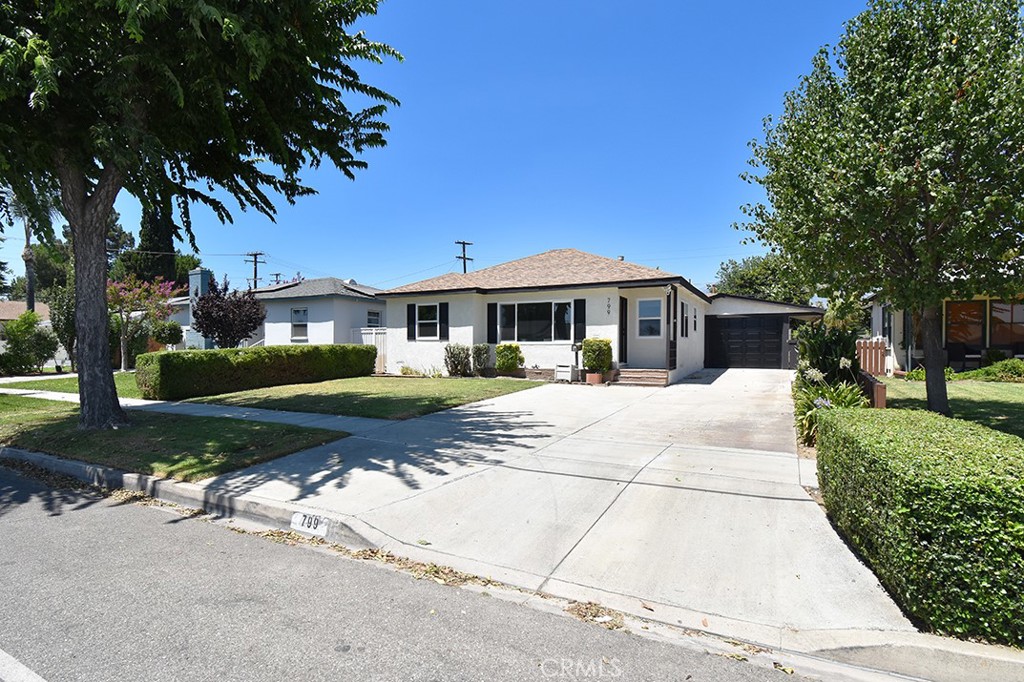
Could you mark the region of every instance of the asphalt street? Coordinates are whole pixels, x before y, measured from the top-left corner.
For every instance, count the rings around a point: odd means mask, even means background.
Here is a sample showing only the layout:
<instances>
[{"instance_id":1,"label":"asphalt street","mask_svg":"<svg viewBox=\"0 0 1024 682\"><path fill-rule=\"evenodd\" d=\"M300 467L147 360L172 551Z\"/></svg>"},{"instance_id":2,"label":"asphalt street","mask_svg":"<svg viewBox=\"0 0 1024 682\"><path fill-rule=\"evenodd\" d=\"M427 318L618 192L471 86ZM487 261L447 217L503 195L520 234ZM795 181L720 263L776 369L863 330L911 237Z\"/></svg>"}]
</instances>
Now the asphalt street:
<instances>
[{"instance_id":1,"label":"asphalt street","mask_svg":"<svg viewBox=\"0 0 1024 682\"><path fill-rule=\"evenodd\" d=\"M63 681L148 680L475 680L586 679L727 681L796 680L807 679L684 646L601 627L475 591L446 586L399 571L303 546L290 546L157 507L123 503L88 492L54 489L0 467L0 679Z\"/></svg>"}]
</instances>

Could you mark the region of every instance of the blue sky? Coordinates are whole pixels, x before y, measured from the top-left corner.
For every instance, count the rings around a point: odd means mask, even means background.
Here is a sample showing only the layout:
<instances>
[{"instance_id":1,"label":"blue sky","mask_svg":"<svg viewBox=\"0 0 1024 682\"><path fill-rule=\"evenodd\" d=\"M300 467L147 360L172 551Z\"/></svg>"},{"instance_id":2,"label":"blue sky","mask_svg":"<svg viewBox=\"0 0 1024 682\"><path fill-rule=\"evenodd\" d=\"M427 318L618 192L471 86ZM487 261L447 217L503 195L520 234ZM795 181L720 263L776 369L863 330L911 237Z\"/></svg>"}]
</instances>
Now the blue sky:
<instances>
[{"instance_id":1,"label":"blue sky","mask_svg":"<svg viewBox=\"0 0 1024 682\"><path fill-rule=\"evenodd\" d=\"M327 167L305 177L320 193L291 206L281 200L276 225L257 213L235 211L235 224L225 226L200 207L193 215L203 263L241 287L252 271L238 254L256 250L269 254L260 272L264 285L270 274L349 277L386 288L459 269L455 239L471 241L472 266L479 268L550 249L572 247L678 272L702 287L712 281L721 261L762 251L740 243L745 235L730 226L743 218L739 207L762 196L739 178L749 156L747 141L761 135L763 116L779 112L784 92L795 87L820 45L836 43L844 22L865 8L866 0L794 0L704 3L657 0L624 3L605 0L519 0L513 1L385 0L378 15L363 23L368 36L391 44L405 55L405 62L360 66L363 78L397 96L403 104L389 113L389 146L365 155L370 166L352 182ZM140 208L123 192L116 205L124 226L137 234ZM0 248L0 257L21 275L19 226Z\"/></svg>"}]
</instances>

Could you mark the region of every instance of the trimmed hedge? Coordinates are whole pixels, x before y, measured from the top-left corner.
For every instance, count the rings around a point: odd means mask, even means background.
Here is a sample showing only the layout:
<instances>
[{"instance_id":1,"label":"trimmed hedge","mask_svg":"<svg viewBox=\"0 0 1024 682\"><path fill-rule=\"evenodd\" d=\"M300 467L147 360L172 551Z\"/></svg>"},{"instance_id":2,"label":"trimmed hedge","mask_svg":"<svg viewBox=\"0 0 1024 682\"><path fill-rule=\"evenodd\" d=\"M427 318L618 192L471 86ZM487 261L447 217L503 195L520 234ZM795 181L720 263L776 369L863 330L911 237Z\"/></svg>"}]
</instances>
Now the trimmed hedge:
<instances>
[{"instance_id":1,"label":"trimmed hedge","mask_svg":"<svg viewBox=\"0 0 1024 682\"><path fill-rule=\"evenodd\" d=\"M137 356L136 383L145 399L176 400L286 384L306 383L373 374L377 350L373 345L340 344L336 345L280 346L147 353Z\"/></svg>"},{"instance_id":2,"label":"trimmed hedge","mask_svg":"<svg viewBox=\"0 0 1024 682\"><path fill-rule=\"evenodd\" d=\"M938 632L959 637L976 637L1020 647L1024 645L1024 440L982 426L922 411L888 409L884 410L824 410L818 416L818 470L825 506L839 529L860 552L881 581L907 612Z\"/></svg>"}]
</instances>

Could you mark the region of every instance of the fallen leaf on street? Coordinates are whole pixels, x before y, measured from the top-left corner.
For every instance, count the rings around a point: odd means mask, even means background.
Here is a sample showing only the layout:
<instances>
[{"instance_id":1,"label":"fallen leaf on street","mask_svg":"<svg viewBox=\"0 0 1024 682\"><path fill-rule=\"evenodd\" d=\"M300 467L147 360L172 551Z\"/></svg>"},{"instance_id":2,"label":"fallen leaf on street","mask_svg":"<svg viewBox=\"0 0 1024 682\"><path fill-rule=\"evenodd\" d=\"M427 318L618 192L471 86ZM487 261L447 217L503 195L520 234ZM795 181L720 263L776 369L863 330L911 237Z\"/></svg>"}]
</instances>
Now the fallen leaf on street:
<instances>
[{"instance_id":1,"label":"fallen leaf on street","mask_svg":"<svg viewBox=\"0 0 1024 682\"><path fill-rule=\"evenodd\" d=\"M788 675L793 675L795 671L794 672L794 668L786 667L777 662L773 662L774 668L783 672Z\"/></svg>"}]
</instances>

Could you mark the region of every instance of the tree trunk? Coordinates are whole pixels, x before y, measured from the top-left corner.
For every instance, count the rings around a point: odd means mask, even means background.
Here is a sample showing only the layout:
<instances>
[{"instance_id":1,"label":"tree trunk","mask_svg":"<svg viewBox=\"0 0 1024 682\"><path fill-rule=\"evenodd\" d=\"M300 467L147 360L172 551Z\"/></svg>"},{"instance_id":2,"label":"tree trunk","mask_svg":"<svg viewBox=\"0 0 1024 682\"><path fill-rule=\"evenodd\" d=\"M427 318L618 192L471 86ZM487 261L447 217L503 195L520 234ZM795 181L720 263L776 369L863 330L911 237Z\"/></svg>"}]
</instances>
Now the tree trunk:
<instances>
[{"instance_id":1,"label":"tree trunk","mask_svg":"<svg viewBox=\"0 0 1024 682\"><path fill-rule=\"evenodd\" d=\"M58 157L57 162L64 213L71 229L75 262L75 293L76 349L80 399L79 429L110 429L129 423L119 403L110 362L109 321L106 296L107 274L106 241L107 221L122 182L117 168L109 167L104 169L90 196L88 182L82 170Z\"/></svg>"},{"instance_id":2,"label":"tree trunk","mask_svg":"<svg viewBox=\"0 0 1024 682\"><path fill-rule=\"evenodd\" d=\"M29 311L35 311L35 283L34 260L34 253L31 247L31 231L27 218L24 223L25 233L25 247L22 254L25 265L26 289L26 309Z\"/></svg>"},{"instance_id":3,"label":"tree trunk","mask_svg":"<svg viewBox=\"0 0 1024 682\"><path fill-rule=\"evenodd\" d=\"M945 375L945 356L942 344L942 327L941 306L927 306L922 309L921 320L921 325L926 381L927 409L947 416L951 415L948 399Z\"/></svg>"},{"instance_id":4,"label":"tree trunk","mask_svg":"<svg viewBox=\"0 0 1024 682\"><path fill-rule=\"evenodd\" d=\"M129 341L127 334L122 331L120 338L120 349L121 361L120 366L122 372L127 372L129 369L128 355Z\"/></svg>"}]
</instances>

